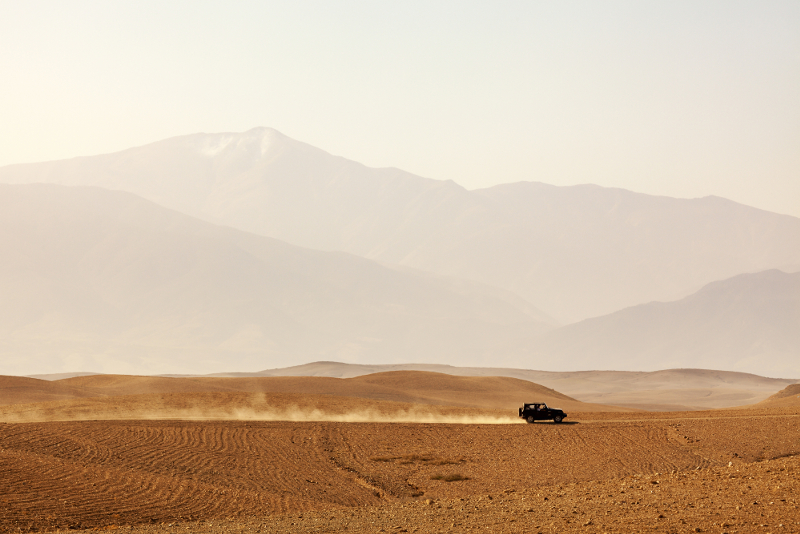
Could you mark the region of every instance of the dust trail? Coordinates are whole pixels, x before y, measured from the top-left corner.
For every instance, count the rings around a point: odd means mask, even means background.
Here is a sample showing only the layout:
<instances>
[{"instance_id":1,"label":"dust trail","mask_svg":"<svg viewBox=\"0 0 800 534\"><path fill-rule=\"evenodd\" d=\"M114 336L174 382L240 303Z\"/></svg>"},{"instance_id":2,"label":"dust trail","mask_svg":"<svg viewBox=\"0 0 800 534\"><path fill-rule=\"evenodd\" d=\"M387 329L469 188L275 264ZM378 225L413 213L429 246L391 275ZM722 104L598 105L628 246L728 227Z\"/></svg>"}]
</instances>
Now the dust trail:
<instances>
[{"instance_id":1,"label":"dust trail","mask_svg":"<svg viewBox=\"0 0 800 534\"><path fill-rule=\"evenodd\" d=\"M335 406L328 409L292 404L278 407L272 406L265 397L252 396L244 402L235 402L214 406L201 402L188 402L185 397L180 403L149 400L145 406L127 406L105 399L101 402L94 400L73 402L57 405L44 405L40 404L8 406L0 410L0 421L8 423L66 421L107 420L209 420L368 423L487 424L518 424L524 422L513 415L497 415L464 408L424 405L405 408L391 407L377 407L361 408Z\"/></svg>"},{"instance_id":2,"label":"dust trail","mask_svg":"<svg viewBox=\"0 0 800 534\"><path fill-rule=\"evenodd\" d=\"M365 423L420 423L443 424L486 424L499 425L524 423L520 419L502 416L478 415L457 415L437 413L421 410L402 410L388 413L375 410L358 410L339 413L331 413L316 409L296 409L262 411L249 409L234 409L225 411L194 409L172 410L150 410L144 411L132 410L119 413L81 413L67 414L30 412L15 414L0 414L2 422L9 423L96 420L210 420L255 421L319 422Z\"/></svg>"},{"instance_id":3,"label":"dust trail","mask_svg":"<svg viewBox=\"0 0 800 534\"><path fill-rule=\"evenodd\" d=\"M259 412L247 410L236 410L231 414L233 419L242 420L281 421L306 422L337 422L358 423L362 422L417 423L466 424L512 424L523 423L520 419L507 416L475 415L459 415L433 412L428 409L419 409L399 410L391 412L384 412L377 410L354 410L341 413L331 413L316 409L291 408L286 410L269 412Z\"/></svg>"}]
</instances>

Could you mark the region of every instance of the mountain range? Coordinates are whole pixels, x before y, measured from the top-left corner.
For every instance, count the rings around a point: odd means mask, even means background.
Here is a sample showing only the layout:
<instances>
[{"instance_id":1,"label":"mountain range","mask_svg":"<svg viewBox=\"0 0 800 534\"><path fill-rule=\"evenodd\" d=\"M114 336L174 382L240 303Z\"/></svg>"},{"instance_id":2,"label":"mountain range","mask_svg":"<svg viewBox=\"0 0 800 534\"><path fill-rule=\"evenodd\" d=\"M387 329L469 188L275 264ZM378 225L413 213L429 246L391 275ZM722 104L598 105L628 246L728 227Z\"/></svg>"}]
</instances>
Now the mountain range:
<instances>
[{"instance_id":1,"label":"mountain range","mask_svg":"<svg viewBox=\"0 0 800 534\"><path fill-rule=\"evenodd\" d=\"M198 134L174 138L112 154L0 168L0 331L4 372L21 374L84 370L131 373L165 373L249 370L324 359L361 363L435 362L445 364L565 370L591 369L654 370L669 367L708 367L787 377L800 377L800 292L800 219L759 210L716 197L676 200L590 185L559 187L528 181L469 191L452 182L423 178L395 169L373 169L288 138L272 129L260 128L237 134Z\"/></svg>"},{"instance_id":2,"label":"mountain range","mask_svg":"<svg viewBox=\"0 0 800 534\"><path fill-rule=\"evenodd\" d=\"M788 272L800 270L800 218L768 212L716 197L676 199L590 185L558 187L535 182L522 182L469 191L453 182L427 179L396 169L373 169L289 138L270 128L257 128L243 133L199 134L177 137L116 153L51 162L0 167L0 183L55 183L65 185L89 185L132 192L158 204L205 220L319 250L342 251L378 261L479 282L512 291L564 324L602 315L647 302L681 299L707 284L743 273L780 269Z\"/></svg>"}]
</instances>

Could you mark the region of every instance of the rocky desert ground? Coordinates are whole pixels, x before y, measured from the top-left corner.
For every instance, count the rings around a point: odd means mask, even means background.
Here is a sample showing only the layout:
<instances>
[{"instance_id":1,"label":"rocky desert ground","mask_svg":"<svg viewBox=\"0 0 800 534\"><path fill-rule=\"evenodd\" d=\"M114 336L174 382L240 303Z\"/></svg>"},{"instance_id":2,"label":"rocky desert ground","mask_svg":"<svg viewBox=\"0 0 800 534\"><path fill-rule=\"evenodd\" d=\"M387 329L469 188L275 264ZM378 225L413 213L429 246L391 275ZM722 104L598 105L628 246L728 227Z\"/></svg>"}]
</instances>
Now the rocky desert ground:
<instances>
[{"instance_id":1,"label":"rocky desert ground","mask_svg":"<svg viewBox=\"0 0 800 534\"><path fill-rule=\"evenodd\" d=\"M87 377L51 382L7 376L2 381L0 440L0 532L100 530L165 533L210 532L800 532L800 391L795 384L759 404L735 409L681 412L614 411L614 407L590 405L526 381L407 372L378 374L361 379L185 379L154 379L143 377ZM534 395L568 411L567 423L522 424L507 404L533 400Z\"/></svg>"}]
</instances>

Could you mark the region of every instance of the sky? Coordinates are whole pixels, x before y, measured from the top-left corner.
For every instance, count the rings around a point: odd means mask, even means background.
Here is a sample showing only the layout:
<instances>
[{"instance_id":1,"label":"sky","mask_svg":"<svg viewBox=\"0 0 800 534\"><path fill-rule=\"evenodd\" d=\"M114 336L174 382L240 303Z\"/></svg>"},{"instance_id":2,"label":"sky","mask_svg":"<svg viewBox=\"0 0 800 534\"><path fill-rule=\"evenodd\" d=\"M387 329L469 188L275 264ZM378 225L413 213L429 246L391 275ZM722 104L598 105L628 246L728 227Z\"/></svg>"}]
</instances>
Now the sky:
<instances>
[{"instance_id":1,"label":"sky","mask_svg":"<svg viewBox=\"0 0 800 534\"><path fill-rule=\"evenodd\" d=\"M591 183L652 194L689 198L716 195L775 212L800 215L800 1L488 1L201 1L85 1L0 0L0 165L107 153L187 133L241 131L260 126L272 127L293 138L373 167L396 167L431 178L452 180L470 189L525 180L564 185Z\"/></svg>"}]
</instances>

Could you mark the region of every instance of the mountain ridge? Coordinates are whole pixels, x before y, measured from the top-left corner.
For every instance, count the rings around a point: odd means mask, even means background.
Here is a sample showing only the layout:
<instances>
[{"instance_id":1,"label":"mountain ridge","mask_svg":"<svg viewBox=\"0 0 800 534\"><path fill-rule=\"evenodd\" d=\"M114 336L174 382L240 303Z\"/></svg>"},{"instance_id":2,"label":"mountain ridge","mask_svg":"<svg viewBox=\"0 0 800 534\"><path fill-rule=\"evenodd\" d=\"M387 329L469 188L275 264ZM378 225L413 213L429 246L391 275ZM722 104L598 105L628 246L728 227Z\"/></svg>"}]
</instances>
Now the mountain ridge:
<instances>
[{"instance_id":1,"label":"mountain ridge","mask_svg":"<svg viewBox=\"0 0 800 534\"><path fill-rule=\"evenodd\" d=\"M676 367L720 367L724 361L727 369L779 376L800 376L800 361L797 356L800 345L800 271L793 273L772 269L756 273L745 273L723 280L710 283L688 297L673 302L653 302L627 308L605 316L592 318L565 326L522 343L519 351L535 354L537 358L555 358L565 362L574 370L585 368L588 362L604 361L610 368L648 370L665 366Z\"/></svg>"},{"instance_id":2,"label":"mountain ridge","mask_svg":"<svg viewBox=\"0 0 800 534\"><path fill-rule=\"evenodd\" d=\"M516 295L477 283L385 265L347 253L317 251L198 220L124 192L93 187L34 185L0 185L0 310L0 349L5 373L27 374L25 370L68 371L71 366L102 371L158 373L229 369L232 361L238 369L301 357L343 357L355 361L379 358L398 360L409 352L427 358L479 360L508 336L519 337L552 327L545 315Z\"/></svg>"},{"instance_id":3,"label":"mountain ridge","mask_svg":"<svg viewBox=\"0 0 800 534\"><path fill-rule=\"evenodd\" d=\"M707 283L743 273L776 268L787 270L800 269L800 218L775 214L716 197L674 199L591 185L557 187L535 182L518 182L469 191L454 182L424 178L393 168L373 169L290 138L272 129L258 128L244 133L200 134L176 137L115 153L39 164L22 164L0 168L0 183L49 182L127 190L162 205L206 220L320 250L340 250L379 261L487 284L514 292L563 323L575 322L646 302L674 300L689 295Z\"/></svg>"}]
</instances>

